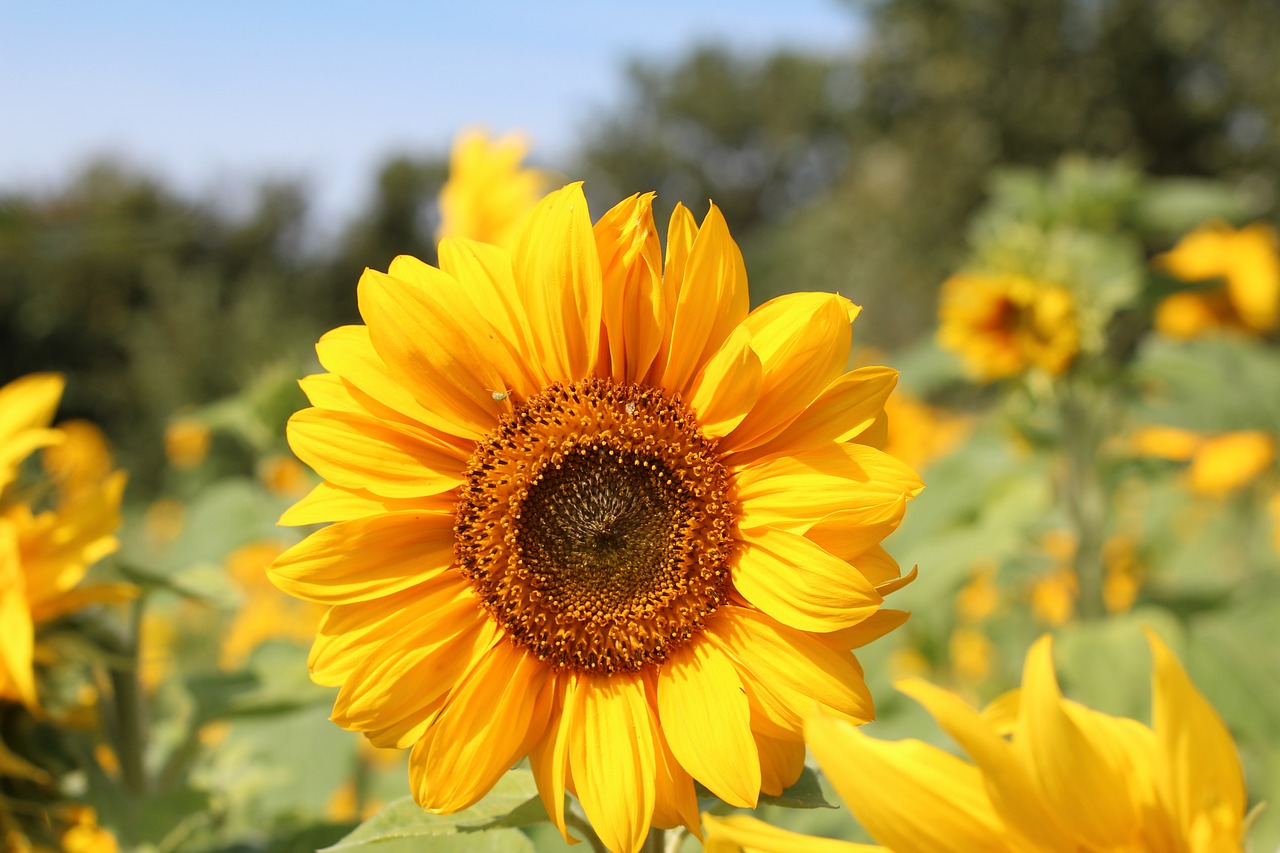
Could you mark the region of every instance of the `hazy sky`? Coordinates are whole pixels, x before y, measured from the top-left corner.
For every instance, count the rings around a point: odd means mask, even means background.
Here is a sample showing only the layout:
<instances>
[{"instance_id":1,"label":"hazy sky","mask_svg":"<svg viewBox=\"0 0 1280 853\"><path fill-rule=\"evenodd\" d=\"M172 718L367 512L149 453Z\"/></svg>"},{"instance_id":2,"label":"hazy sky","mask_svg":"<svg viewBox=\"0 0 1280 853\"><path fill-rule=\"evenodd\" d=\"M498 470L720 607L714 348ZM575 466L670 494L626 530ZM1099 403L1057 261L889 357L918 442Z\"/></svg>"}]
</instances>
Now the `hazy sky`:
<instances>
[{"instance_id":1,"label":"hazy sky","mask_svg":"<svg viewBox=\"0 0 1280 853\"><path fill-rule=\"evenodd\" d=\"M804 45L818 50L846 48L856 35L853 16L835 0L655 0L639 2L366 2L199 0L80 2L0 0L0 189L55 187L92 153L119 153L193 192L226 191L267 173L307 179L326 214L344 213L358 204L374 164L390 150L444 150L456 129L473 123L500 130L522 128L532 135L536 157L553 166L600 107L617 102L626 57L674 57L693 43L710 38L745 47Z\"/></svg>"}]
</instances>

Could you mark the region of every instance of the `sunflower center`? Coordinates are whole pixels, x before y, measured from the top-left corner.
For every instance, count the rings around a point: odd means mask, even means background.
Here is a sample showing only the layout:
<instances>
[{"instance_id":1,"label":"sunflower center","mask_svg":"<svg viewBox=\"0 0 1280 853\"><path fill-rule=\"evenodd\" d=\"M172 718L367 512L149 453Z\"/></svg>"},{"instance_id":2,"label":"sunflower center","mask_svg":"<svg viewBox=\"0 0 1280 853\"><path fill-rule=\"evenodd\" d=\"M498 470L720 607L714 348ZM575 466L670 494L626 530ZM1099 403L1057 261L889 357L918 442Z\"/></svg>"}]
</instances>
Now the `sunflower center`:
<instances>
[{"instance_id":1,"label":"sunflower center","mask_svg":"<svg viewBox=\"0 0 1280 853\"><path fill-rule=\"evenodd\" d=\"M476 447L456 513L456 558L487 608L514 641L554 666L603 673L638 670L661 662L699 630L727 596L735 507L729 499L729 474L716 458L714 443L702 436L689 409L654 388L590 379L570 384L555 383L524 402Z\"/></svg>"}]
</instances>

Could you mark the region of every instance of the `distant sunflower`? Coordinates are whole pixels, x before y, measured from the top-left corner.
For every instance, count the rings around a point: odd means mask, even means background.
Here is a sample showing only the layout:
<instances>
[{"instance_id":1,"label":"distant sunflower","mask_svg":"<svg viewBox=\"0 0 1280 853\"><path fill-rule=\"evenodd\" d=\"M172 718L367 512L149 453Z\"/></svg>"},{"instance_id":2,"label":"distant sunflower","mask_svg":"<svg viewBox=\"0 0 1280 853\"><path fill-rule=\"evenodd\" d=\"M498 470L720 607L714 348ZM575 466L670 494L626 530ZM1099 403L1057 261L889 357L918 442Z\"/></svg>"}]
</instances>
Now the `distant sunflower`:
<instances>
[{"instance_id":1,"label":"distant sunflower","mask_svg":"<svg viewBox=\"0 0 1280 853\"><path fill-rule=\"evenodd\" d=\"M1280 326L1280 241L1274 228L1264 223L1256 223L1237 230L1219 222L1202 227L1183 237L1174 248L1155 259L1156 265L1175 277L1188 282L1201 282L1222 279L1222 285L1200 290L1176 293L1164 299L1157 307L1154 319L1156 328L1164 335L1177 339L1197 338L1215 329L1233 329L1256 335L1267 335Z\"/></svg>"},{"instance_id":2,"label":"distant sunflower","mask_svg":"<svg viewBox=\"0 0 1280 853\"><path fill-rule=\"evenodd\" d=\"M90 566L119 547L114 534L120 523L119 508L125 482L124 472L107 473L110 458L98 470L99 477L94 485L78 478L76 490L64 491L53 508L34 507L15 486L21 464L36 448L56 448L78 439L50 426L65 381L56 374L32 374L0 387L0 699L20 701L32 708L39 707L35 670L38 626L90 605L123 600L136 596L137 589L126 583L81 585ZM46 485L34 491L49 491Z\"/></svg>"},{"instance_id":3,"label":"distant sunflower","mask_svg":"<svg viewBox=\"0 0 1280 853\"><path fill-rule=\"evenodd\" d=\"M289 422L290 445L325 481L284 515L283 524L334 522L283 554L270 570L275 584L296 596L330 605L310 655L313 679L341 687L332 718L381 746L413 747L409 770L415 799L433 811L455 811L478 801L513 764L527 754L548 811L565 834L563 792L573 790L603 841L613 850L635 851L652 825L699 827L694 779L731 805L747 806L795 781L803 766L802 716L815 704L854 724L872 719L872 703L852 649L894 629L907 614L881 609L882 596L910 581L880 546L922 484L910 468L858 440L882 412L897 375L882 366L845 372L857 307L836 294L791 293L750 312L742 257L714 205L700 227L682 206L672 216L664 265L651 210L652 194L631 197L610 210L594 228L579 184L548 195L530 215L512 251L465 240L442 241L440 270L401 256L386 274L366 270L357 292L364 324L334 329L316 347L327 373L302 380L312 405Z\"/></svg>"},{"instance_id":4,"label":"distant sunflower","mask_svg":"<svg viewBox=\"0 0 1280 853\"><path fill-rule=\"evenodd\" d=\"M1017 376L1031 368L1037 368L1053 376L1063 374L1079 352L1079 332L1074 299L1065 288L1020 276L961 274L953 276L943 284L940 299L938 341L941 346L958 354L976 379L986 382Z\"/></svg>"},{"instance_id":5,"label":"distant sunflower","mask_svg":"<svg viewBox=\"0 0 1280 853\"><path fill-rule=\"evenodd\" d=\"M528 142L520 135L514 133L495 138L478 129L467 129L457 135L451 152L448 178L440 193L440 224L436 238L459 237L510 247L518 235L523 218L553 185L547 172L521 165L528 151Z\"/></svg>"}]
</instances>

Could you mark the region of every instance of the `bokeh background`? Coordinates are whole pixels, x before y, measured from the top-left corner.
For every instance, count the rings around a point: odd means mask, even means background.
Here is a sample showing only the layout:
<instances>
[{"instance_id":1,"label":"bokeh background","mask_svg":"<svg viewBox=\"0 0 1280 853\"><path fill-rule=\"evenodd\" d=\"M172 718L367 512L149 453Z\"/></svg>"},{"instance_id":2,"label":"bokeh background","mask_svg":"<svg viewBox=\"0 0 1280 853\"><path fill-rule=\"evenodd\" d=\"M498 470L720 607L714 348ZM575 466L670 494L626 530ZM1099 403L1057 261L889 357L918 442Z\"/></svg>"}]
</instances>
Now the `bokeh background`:
<instances>
[{"instance_id":1,"label":"bokeh background","mask_svg":"<svg viewBox=\"0 0 1280 853\"><path fill-rule=\"evenodd\" d=\"M1280 186L1280 3L1275 0L913 0L610 4L382 3L9 3L0 8L0 381L51 369L69 377L59 417L97 423L129 477L119 570L149 590L134 614L152 709L143 807L113 799L109 767L85 784L125 843L188 849L302 849L339 839L362 813L405 793L402 759L368 753L324 720L331 694L306 684L305 648L316 614L286 609L258 570L293 539L273 521L310 483L283 444L283 421L304 402L292 380L317 369L312 346L323 331L357 320L354 286L362 270L408 253L432 262L452 139L467 126L525 133L532 164L585 185L597 215L622 196L656 189L659 222L677 201L701 215L714 199L744 251L754 304L793 289L839 291L865 308L854 329L862 361L903 368L898 446L930 484L887 547L921 578L895 598L914 618L863 656L882 717L872 733L945 741L920 710L891 690L893 676L922 673L981 703L1016 684L1026 645L1043 630L1057 631L1063 688L1095 708L1145 718L1149 662L1137 625L1154 624L1168 635L1239 741L1254 801L1280 798L1280 502L1273 441L1280 427L1280 361L1275 329L1174 340L1152 329L1158 301L1183 286L1149 263L1205 221L1275 224ZM1101 330L1113 379L1093 425L1108 463L1094 474L1108 510L1096 541L1082 542L1060 484L1074 445L1044 387L978 384L934 342L939 288L950 275L1001 252L1049 252L1061 228L1080 239L1064 252L1081 277L1125 283ZM1258 432L1272 455L1225 486L1196 487L1194 450L1214 435ZM1070 571L1082 549L1095 549L1115 588L1103 612L1082 605ZM859 837L848 813L763 811L772 819L810 832ZM1280 808L1257 818L1255 850L1280 845ZM1149 425L1183 431L1185 454L1140 441Z\"/></svg>"}]
</instances>

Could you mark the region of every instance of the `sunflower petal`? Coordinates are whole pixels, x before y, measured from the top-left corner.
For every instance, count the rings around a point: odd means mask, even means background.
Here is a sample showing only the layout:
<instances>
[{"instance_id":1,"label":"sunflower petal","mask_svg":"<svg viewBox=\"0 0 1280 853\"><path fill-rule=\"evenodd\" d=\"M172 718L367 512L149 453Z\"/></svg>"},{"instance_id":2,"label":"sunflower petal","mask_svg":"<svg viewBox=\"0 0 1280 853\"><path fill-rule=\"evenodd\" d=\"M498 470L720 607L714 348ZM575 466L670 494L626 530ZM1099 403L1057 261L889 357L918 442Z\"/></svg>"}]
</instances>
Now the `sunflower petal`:
<instances>
[{"instance_id":1,"label":"sunflower petal","mask_svg":"<svg viewBox=\"0 0 1280 853\"><path fill-rule=\"evenodd\" d=\"M578 182L549 195L532 211L522 230L514 252L514 267L522 303L527 307L535 344L551 374L559 378L574 380L587 376L596 367L600 335L602 308L602 274L586 201Z\"/></svg>"},{"instance_id":2,"label":"sunflower petal","mask_svg":"<svg viewBox=\"0 0 1280 853\"><path fill-rule=\"evenodd\" d=\"M1130 774L1124 754L1103 750L1112 741L1094 736L1081 728L1067 711L1053 671L1050 636L1046 635L1033 644L1026 657L1022 685L1018 729L1014 742L1015 749L1028 763L1050 807L1088 847L1101 849L1120 845L1138 833L1138 816L1132 794Z\"/></svg>"},{"instance_id":3,"label":"sunflower petal","mask_svg":"<svg viewBox=\"0 0 1280 853\"><path fill-rule=\"evenodd\" d=\"M668 359L662 374L661 387L687 396L691 383L703 366L721 347L726 339L746 316L749 307L746 275L741 253L731 237L722 214L712 205L693 242L683 274L673 316Z\"/></svg>"},{"instance_id":4,"label":"sunflower petal","mask_svg":"<svg viewBox=\"0 0 1280 853\"><path fill-rule=\"evenodd\" d=\"M753 732L761 765L761 792L773 796L780 796L785 789L796 783L805 767L805 744L800 740L780 739Z\"/></svg>"},{"instance_id":5,"label":"sunflower petal","mask_svg":"<svg viewBox=\"0 0 1280 853\"><path fill-rule=\"evenodd\" d=\"M696 415L703 435L713 438L720 438L733 430L756 404L759 395L762 375L760 361L750 344L750 333L740 325L729 337L721 348L703 367L691 385L689 403Z\"/></svg>"},{"instance_id":6,"label":"sunflower petal","mask_svg":"<svg viewBox=\"0 0 1280 853\"><path fill-rule=\"evenodd\" d=\"M638 381L646 376L662 343L666 320L666 308L663 295L661 247L652 214L653 192L634 195L616 205L601 218L593 228L603 271L603 316L608 339L609 371L616 381Z\"/></svg>"},{"instance_id":7,"label":"sunflower petal","mask_svg":"<svg viewBox=\"0 0 1280 853\"><path fill-rule=\"evenodd\" d=\"M436 414L453 434L470 439L481 438L496 426L499 415L510 410L509 401L493 399L492 390L504 387L511 380L502 374L494 359L496 334L466 297L459 295L459 284L446 274L427 266L441 283L439 287L428 288L367 269L360 279L357 291L359 310L367 325L374 348L401 386L408 389L424 408Z\"/></svg>"},{"instance_id":8,"label":"sunflower petal","mask_svg":"<svg viewBox=\"0 0 1280 853\"><path fill-rule=\"evenodd\" d=\"M735 454L734 461L739 464L746 460L758 460L780 455L790 455L821 447L832 441L843 442L854 438L869 429L884 410L884 405L897 383L898 372L886 367L871 366L853 370L835 379L784 429L774 438L752 449Z\"/></svg>"},{"instance_id":9,"label":"sunflower petal","mask_svg":"<svg viewBox=\"0 0 1280 853\"><path fill-rule=\"evenodd\" d=\"M1049 809L1028 769L1019 759L1012 746L987 723L978 712L958 697L922 680L911 678L894 683L896 688L922 704L944 729L971 757L981 772L991 804L1007 826L1050 850L1076 850L1076 842Z\"/></svg>"},{"instance_id":10,"label":"sunflower petal","mask_svg":"<svg viewBox=\"0 0 1280 853\"><path fill-rule=\"evenodd\" d=\"M725 605L708 626L706 634L734 663L751 703L753 729L769 736L794 739L803 727L803 712L815 703L857 724L874 719L874 708L858 662L852 654L831 648L811 634L787 627L750 608Z\"/></svg>"},{"instance_id":11,"label":"sunflower petal","mask_svg":"<svg viewBox=\"0 0 1280 853\"><path fill-rule=\"evenodd\" d=\"M816 711L806 720L805 734L809 747L840 796L871 836L890 849L923 853L991 853L1026 849L1011 842L984 789L982 776L976 768L936 748L915 740L887 742L870 738L845 721Z\"/></svg>"},{"instance_id":12,"label":"sunflower petal","mask_svg":"<svg viewBox=\"0 0 1280 853\"><path fill-rule=\"evenodd\" d=\"M269 577L277 587L296 597L327 604L345 604L380 597L426 581L450 569L453 561L453 514L409 511L392 513L336 523L316 532L280 555L268 570Z\"/></svg>"},{"instance_id":13,"label":"sunflower petal","mask_svg":"<svg viewBox=\"0 0 1280 853\"><path fill-rule=\"evenodd\" d=\"M751 730L749 702L733 665L721 651L710 644L695 642L680 648L663 666L658 675L657 704L663 732L674 756L689 773L725 802L738 807L755 808L760 790L760 763Z\"/></svg>"},{"instance_id":14,"label":"sunflower petal","mask_svg":"<svg viewBox=\"0 0 1280 853\"><path fill-rule=\"evenodd\" d=\"M1222 719L1191 682L1185 671L1158 635L1148 627L1146 634L1153 658L1153 726L1159 743L1157 777L1161 781L1163 797L1170 807L1185 838L1240 839L1247 799L1242 770L1234 743Z\"/></svg>"},{"instance_id":15,"label":"sunflower petal","mask_svg":"<svg viewBox=\"0 0 1280 853\"><path fill-rule=\"evenodd\" d=\"M821 632L847 628L864 620L874 613L883 599L865 577L855 568L803 536L770 528L740 531L744 543L732 568L734 586L752 604L782 623L801 630Z\"/></svg>"},{"instance_id":16,"label":"sunflower petal","mask_svg":"<svg viewBox=\"0 0 1280 853\"><path fill-rule=\"evenodd\" d=\"M887 853L886 848L800 834L776 827L748 815L732 815L721 817L704 812L703 818L707 835L703 853L795 853L800 850L809 853Z\"/></svg>"},{"instance_id":17,"label":"sunflower petal","mask_svg":"<svg viewBox=\"0 0 1280 853\"><path fill-rule=\"evenodd\" d=\"M529 753L530 763L543 805L551 821L559 830L566 843L577 843L569 833L565 818L565 796L568 778L570 735L578 721L576 692L579 678L576 674L557 678L549 688L555 691L555 698L544 736Z\"/></svg>"},{"instance_id":18,"label":"sunflower petal","mask_svg":"<svg viewBox=\"0 0 1280 853\"><path fill-rule=\"evenodd\" d=\"M456 497L451 492L427 497L413 498L385 498L360 489L345 489L322 481L287 510L276 523L281 526L301 526L356 519L395 511L416 510L431 512L451 512L456 502Z\"/></svg>"},{"instance_id":19,"label":"sunflower petal","mask_svg":"<svg viewBox=\"0 0 1280 853\"><path fill-rule=\"evenodd\" d=\"M570 766L578 797L589 820L606 847L620 853L636 853L642 846L649 830L654 812L656 763L654 721L641 678L615 674L606 678L586 677L578 681L577 710L582 715L571 733Z\"/></svg>"},{"instance_id":20,"label":"sunflower petal","mask_svg":"<svg viewBox=\"0 0 1280 853\"><path fill-rule=\"evenodd\" d=\"M388 498L425 497L452 490L464 481L465 465L457 460L454 450L441 445L425 433L353 413L327 411L312 408L297 412L290 418L287 429L289 443L295 454L325 479L341 487L366 490Z\"/></svg>"},{"instance_id":21,"label":"sunflower petal","mask_svg":"<svg viewBox=\"0 0 1280 853\"><path fill-rule=\"evenodd\" d=\"M410 760L410 775L417 803L432 811L450 813L469 807L482 798L522 755L521 750L531 727L540 722L545 728L546 720L537 721L538 698L551 672L541 661L509 642L498 642L460 681L433 725L432 738L419 741Z\"/></svg>"}]
</instances>

